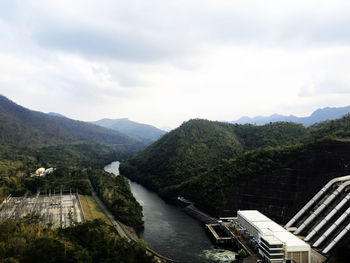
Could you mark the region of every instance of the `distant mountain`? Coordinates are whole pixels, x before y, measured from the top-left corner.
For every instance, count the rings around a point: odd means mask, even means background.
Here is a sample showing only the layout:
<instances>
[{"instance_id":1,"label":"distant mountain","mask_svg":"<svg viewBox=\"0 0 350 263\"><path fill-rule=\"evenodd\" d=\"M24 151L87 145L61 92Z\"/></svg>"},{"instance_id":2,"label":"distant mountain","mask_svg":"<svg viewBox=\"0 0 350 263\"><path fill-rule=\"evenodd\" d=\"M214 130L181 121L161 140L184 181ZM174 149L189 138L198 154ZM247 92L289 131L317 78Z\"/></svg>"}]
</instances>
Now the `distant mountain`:
<instances>
[{"instance_id":1,"label":"distant mountain","mask_svg":"<svg viewBox=\"0 0 350 263\"><path fill-rule=\"evenodd\" d=\"M298 117L293 115L287 116L276 114L267 117L263 116L257 116L252 118L247 116L242 117L236 121L232 121L232 123L243 124L250 124L263 125L272 122L282 121L299 123L308 126L313 125L313 124L328 120L332 120L340 118L346 114L350 113L350 105L345 107L328 107L315 110L310 116L306 117Z\"/></svg>"},{"instance_id":2,"label":"distant mountain","mask_svg":"<svg viewBox=\"0 0 350 263\"><path fill-rule=\"evenodd\" d=\"M138 123L133 121L128 120L127 118L115 119L109 119L105 118L91 123L121 132L129 136L139 140L143 142L148 143L155 141L165 134L166 132L155 127L147 124Z\"/></svg>"},{"instance_id":3,"label":"distant mountain","mask_svg":"<svg viewBox=\"0 0 350 263\"><path fill-rule=\"evenodd\" d=\"M160 129L164 131L168 132L174 129L168 126L161 126Z\"/></svg>"},{"instance_id":4,"label":"distant mountain","mask_svg":"<svg viewBox=\"0 0 350 263\"><path fill-rule=\"evenodd\" d=\"M63 114L52 112L46 113L49 114L47 115L59 117L66 118L66 116L62 115Z\"/></svg>"},{"instance_id":5,"label":"distant mountain","mask_svg":"<svg viewBox=\"0 0 350 263\"><path fill-rule=\"evenodd\" d=\"M45 146L67 144L85 141L90 141L110 145L129 145L140 144L138 141L128 136L116 131L112 130L88 123L50 115L40 112L30 110L16 104L4 96L0 95L0 144L30 146Z\"/></svg>"}]
</instances>

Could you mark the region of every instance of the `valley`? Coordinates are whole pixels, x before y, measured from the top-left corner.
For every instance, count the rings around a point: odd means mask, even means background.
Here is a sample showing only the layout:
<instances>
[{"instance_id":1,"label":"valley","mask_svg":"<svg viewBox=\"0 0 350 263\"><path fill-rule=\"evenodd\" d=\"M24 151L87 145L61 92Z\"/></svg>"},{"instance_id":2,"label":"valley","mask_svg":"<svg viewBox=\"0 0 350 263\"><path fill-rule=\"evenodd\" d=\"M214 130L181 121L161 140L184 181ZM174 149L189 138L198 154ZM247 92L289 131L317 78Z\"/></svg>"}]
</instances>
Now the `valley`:
<instances>
[{"instance_id":1,"label":"valley","mask_svg":"<svg viewBox=\"0 0 350 263\"><path fill-rule=\"evenodd\" d=\"M0 193L2 197L12 196L35 195L39 188L47 193L58 193L63 189L76 189L83 199L83 205L90 220L100 219L97 224L111 224L111 219L105 219L108 213L127 227L133 227L148 244L134 244L143 247L140 253L159 253L180 262L229 262L235 259L236 252L216 248L205 234L203 225L188 215L179 207L172 205L180 195L194 202L195 206L214 217L235 217L237 210L258 210L280 224L284 224L327 182L333 178L348 174L350 165L350 115L339 119L319 123L306 128L301 124L282 122L270 123L262 126L233 124L196 119L184 123L178 128L165 134L153 143L144 141L106 128L71 120L65 117L34 112L17 105L1 96L2 137L0 152L0 166L1 178ZM29 176L39 167L57 167L54 172L45 176ZM102 210L97 209L91 198L95 196L101 202ZM56 226L74 230L76 226L73 219L70 224ZM334 251L342 247L348 243L340 243ZM45 208L48 216L52 208ZM71 216L67 214L68 222ZM137 252L132 250L130 255Z\"/></svg>"},{"instance_id":2,"label":"valley","mask_svg":"<svg viewBox=\"0 0 350 263\"><path fill-rule=\"evenodd\" d=\"M0 263L348 263L350 256L350 77L349 2L344 0L330 1L210 1L206 0L140 1L75 0L77 1L5 0L0 3Z\"/></svg>"}]
</instances>

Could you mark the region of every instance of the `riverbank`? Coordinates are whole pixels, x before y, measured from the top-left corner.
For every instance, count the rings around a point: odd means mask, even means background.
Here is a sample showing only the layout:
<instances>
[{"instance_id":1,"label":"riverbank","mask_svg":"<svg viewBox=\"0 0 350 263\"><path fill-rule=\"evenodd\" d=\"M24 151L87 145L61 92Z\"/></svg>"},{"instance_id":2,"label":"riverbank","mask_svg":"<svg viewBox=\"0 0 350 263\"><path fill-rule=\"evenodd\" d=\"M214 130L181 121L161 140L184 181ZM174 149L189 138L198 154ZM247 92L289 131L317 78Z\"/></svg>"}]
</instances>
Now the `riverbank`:
<instances>
[{"instance_id":1,"label":"riverbank","mask_svg":"<svg viewBox=\"0 0 350 263\"><path fill-rule=\"evenodd\" d=\"M178 205L176 205L172 202L170 203L160 198L157 194L137 183L129 181L131 190L134 196L143 208L144 222L144 228L140 233L140 237L147 242L152 249L166 256L179 262L188 263L230 263L234 261L236 253L227 249L216 248L205 232L204 224L199 221L188 214ZM117 164L111 165L107 171L112 172L111 167L117 167Z\"/></svg>"},{"instance_id":2,"label":"riverbank","mask_svg":"<svg viewBox=\"0 0 350 263\"><path fill-rule=\"evenodd\" d=\"M204 224L213 224L218 223L218 220L208 215L201 211L192 204L191 204L182 209L186 212L186 213L198 220Z\"/></svg>"},{"instance_id":3,"label":"riverbank","mask_svg":"<svg viewBox=\"0 0 350 263\"><path fill-rule=\"evenodd\" d=\"M98 205L99 205L103 212L108 218L112 224L112 225L118 234L118 235L127 239L132 242L137 242L139 238L137 234L136 233L135 229L128 227L126 229L125 225L115 219L113 215L111 214L97 195L93 190L92 192L92 196ZM145 249L159 261L157 262L174 263L179 263L159 253L148 247ZM131 233L130 234L129 230L132 229Z\"/></svg>"}]
</instances>

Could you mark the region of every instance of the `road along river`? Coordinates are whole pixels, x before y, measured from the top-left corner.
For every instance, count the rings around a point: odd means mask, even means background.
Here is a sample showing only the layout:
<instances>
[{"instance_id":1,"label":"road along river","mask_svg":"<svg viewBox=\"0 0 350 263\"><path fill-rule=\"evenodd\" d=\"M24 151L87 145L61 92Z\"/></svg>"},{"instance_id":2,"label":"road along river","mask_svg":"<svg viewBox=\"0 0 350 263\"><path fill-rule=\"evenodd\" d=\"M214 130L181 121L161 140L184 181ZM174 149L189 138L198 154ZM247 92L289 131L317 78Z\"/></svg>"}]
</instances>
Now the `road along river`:
<instances>
[{"instance_id":1,"label":"road along river","mask_svg":"<svg viewBox=\"0 0 350 263\"><path fill-rule=\"evenodd\" d=\"M182 211L182 208L173 205L166 202L153 192L138 184L129 180L132 193L143 208L144 222L144 229L141 234L141 238L145 240L152 249L174 260L185 263L219 262L232 262L235 257L235 253L229 250L219 249L215 248L206 234L202 224ZM106 166L105 170L119 176L119 162L116 161Z\"/></svg>"}]
</instances>

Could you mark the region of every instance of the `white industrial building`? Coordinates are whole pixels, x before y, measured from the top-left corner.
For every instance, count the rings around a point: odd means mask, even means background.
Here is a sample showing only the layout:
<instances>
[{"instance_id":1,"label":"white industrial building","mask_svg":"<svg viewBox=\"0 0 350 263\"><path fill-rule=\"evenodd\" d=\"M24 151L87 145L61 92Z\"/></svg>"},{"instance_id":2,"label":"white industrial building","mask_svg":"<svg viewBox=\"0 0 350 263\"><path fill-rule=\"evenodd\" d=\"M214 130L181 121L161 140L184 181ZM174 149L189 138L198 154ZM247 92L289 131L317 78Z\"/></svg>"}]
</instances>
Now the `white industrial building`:
<instances>
[{"instance_id":1,"label":"white industrial building","mask_svg":"<svg viewBox=\"0 0 350 263\"><path fill-rule=\"evenodd\" d=\"M302 263L310 263L310 245L309 245L258 211L256 210L241 210L237 212L237 221L240 227L246 230L249 234L257 243L259 253L267 262L280 263L287 263L291 262Z\"/></svg>"}]
</instances>

